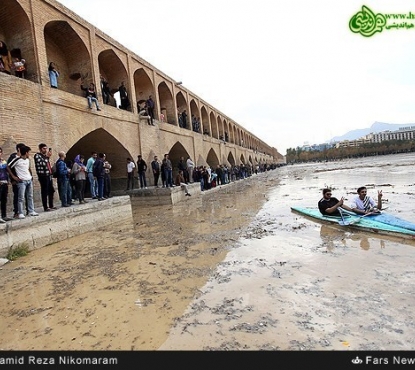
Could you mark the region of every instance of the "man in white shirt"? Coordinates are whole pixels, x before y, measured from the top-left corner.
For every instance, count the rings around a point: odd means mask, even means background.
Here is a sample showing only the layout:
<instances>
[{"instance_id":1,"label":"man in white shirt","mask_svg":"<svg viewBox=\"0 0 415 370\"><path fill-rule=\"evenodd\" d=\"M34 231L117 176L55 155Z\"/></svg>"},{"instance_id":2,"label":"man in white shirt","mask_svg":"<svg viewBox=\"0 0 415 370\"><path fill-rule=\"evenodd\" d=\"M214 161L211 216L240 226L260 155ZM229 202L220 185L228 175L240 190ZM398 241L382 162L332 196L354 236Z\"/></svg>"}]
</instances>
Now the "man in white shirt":
<instances>
[{"instance_id":1,"label":"man in white shirt","mask_svg":"<svg viewBox=\"0 0 415 370\"><path fill-rule=\"evenodd\" d=\"M131 185L131 189L134 189L134 170L136 166L135 165L134 161L131 160L131 158L127 158L127 189L125 190L130 190L130 183Z\"/></svg>"},{"instance_id":2,"label":"man in white shirt","mask_svg":"<svg viewBox=\"0 0 415 370\"><path fill-rule=\"evenodd\" d=\"M367 188L363 186L357 189L358 196L354 198L351 204L351 208L355 213L364 215L365 214L374 212L376 209L380 211L382 208L382 190L378 191L378 198L376 203L374 199L367 195Z\"/></svg>"},{"instance_id":3,"label":"man in white shirt","mask_svg":"<svg viewBox=\"0 0 415 370\"><path fill-rule=\"evenodd\" d=\"M20 156L15 157L8 165L10 169L14 169L16 174L16 175L11 171L8 172L17 183L18 191L18 219L25 219L24 210L24 201L26 197L28 211L30 216L38 216L34 209L33 194L33 179L30 167L29 155L31 148L27 146L23 146L25 147L20 148Z\"/></svg>"}]
</instances>

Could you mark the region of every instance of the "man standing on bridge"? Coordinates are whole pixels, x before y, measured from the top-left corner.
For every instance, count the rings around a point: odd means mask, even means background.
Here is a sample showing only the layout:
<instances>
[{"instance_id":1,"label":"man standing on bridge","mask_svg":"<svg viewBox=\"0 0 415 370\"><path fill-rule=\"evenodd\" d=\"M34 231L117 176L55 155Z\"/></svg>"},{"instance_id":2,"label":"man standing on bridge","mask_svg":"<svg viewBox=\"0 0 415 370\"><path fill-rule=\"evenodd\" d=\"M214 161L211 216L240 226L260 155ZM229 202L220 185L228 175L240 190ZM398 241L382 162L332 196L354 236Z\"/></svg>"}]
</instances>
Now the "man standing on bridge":
<instances>
[{"instance_id":1,"label":"man standing on bridge","mask_svg":"<svg viewBox=\"0 0 415 370\"><path fill-rule=\"evenodd\" d=\"M52 154L52 148L48 148L46 144L42 143L38 146L40 151L34 155L34 159L36 171L40 185L41 189L41 198L43 207L45 212L55 210L54 203L54 194L55 190L53 186L52 174L52 170L50 162L50 158Z\"/></svg>"},{"instance_id":2,"label":"man standing on bridge","mask_svg":"<svg viewBox=\"0 0 415 370\"><path fill-rule=\"evenodd\" d=\"M166 154L164 155L163 164L165 174L166 188L170 186L171 187L173 187L172 170L172 163L170 159L169 158L169 154Z\"/></svg>"},{"instance_id":3,"label":"man standing on bridge","mask_svg":"<svg viewBox=\"0 0 415 370\"><path fill-rule=\"evenodd\" d=\"M153 120L155 119L154 112L155 104L152 98L152 96L151 94L146 102L147 110L150 117L150 124L153 125L154 125Z\"/></svg>"},{"instance_id":4,"label":"man standing on bridge","mask_svg":"<svg viewBox=\"0 0 415 370\"><path fill-rule=\"evenodd\" d=\"M97 181L93 174L93 167L94 163L97 158L97 152L92 152L90 157L87 162L86 167L88 174L88 179L90 184L90 188L91 198L93 199L97 199L98 190Z\"/></svg>"}]
</instances>

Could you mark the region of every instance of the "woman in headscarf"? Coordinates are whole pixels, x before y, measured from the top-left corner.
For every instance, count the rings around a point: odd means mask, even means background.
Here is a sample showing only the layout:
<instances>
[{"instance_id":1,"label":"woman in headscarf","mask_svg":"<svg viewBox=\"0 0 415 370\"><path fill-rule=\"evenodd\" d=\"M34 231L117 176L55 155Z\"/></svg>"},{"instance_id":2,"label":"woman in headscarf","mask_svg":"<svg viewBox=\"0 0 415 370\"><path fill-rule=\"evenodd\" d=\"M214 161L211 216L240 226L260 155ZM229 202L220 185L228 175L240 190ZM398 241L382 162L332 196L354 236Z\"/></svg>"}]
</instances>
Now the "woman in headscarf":
<instances>
[{"instance_id":1,"label":"woman in headscarf","mask_svg":"<svg viewBox=\"0 0 415 370\"><path fill-rule=\"evenodd\" d=\"M80 204L87 203L89 203L84 199L84 195L86 180L86 167L84 164L84 156L82 155L77 155L75 158L74 163L72 167L72 172L75 176L75 182L76 186L77 198L78 199Z\"/></svg>"},{"instance_id":2,"label":"woman in headscarf","mask_svg":"<svg viewBox=\"0 0 415 370\"><path fill-rule=\"evenodd\" d=\"M12 62L11 54L6 45L3 41L0 41L0 72L11 74Z\"/></svg>"}]
</instances>

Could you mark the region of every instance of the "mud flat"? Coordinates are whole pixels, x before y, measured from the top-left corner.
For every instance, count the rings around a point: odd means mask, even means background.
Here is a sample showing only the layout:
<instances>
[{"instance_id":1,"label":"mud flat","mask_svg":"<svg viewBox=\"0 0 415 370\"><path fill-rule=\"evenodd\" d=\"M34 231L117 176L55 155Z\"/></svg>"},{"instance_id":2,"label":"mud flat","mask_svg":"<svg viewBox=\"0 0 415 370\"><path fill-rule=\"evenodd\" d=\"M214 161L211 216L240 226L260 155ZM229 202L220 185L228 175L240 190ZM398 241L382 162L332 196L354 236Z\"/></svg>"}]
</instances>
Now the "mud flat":
<instances>
[{"instance_id":1,"label":"mud flat","mask_svg":"<svg viewBox=\"0 0 415 370\"><path fill-rule=\"evenodd\" d=\"M414 184L415 170L411 158L389 156L374 160L284 167L204 194L198 198L172 205L133 208L133 220L97 229L34 251L27 256L3 266L0 272L0 286L4 298L0 302L0 315L8 319L0 321L0 349L164 350L168 349L229 350L410 350L414 348L415 329L413 308L415 304L415 245L411 242L353 231L343 227L324 225L304 218L290 211L290 205L315 206L325 185L332 185L336 197L345 196L348 203L359 185L369 185L369 195L381 187L389 211L410 220L415 206Z\"/></svg>"}]
</instances>

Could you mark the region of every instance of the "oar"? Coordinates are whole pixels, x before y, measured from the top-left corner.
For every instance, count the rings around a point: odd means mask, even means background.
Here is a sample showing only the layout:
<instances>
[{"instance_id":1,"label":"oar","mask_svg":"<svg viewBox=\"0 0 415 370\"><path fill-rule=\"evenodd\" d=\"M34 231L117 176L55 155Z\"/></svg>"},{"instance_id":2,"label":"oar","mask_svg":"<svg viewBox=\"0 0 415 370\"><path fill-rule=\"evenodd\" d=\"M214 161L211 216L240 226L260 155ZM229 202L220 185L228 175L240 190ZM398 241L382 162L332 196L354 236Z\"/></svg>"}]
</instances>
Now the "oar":
<instances>
[{"instance_id":1,"label":"oar","mask_svg":"<svg viewBox=\"0 0 415 370\"><path fill-rule=\"evenodd\" d=\"M379 214L380 213L375 212L371 212L371 213L366 214L356 218L348 222L347 221L341 224L344 225L352 225L358 222L363 218L367 216Z\"/></svg>"},{"instance_id":2,"label":"oar","mask_svg":"<svg viewBox=\"0 0 415 370\"><path fill-rule=\"evenodd\" d=\"M345 220L343 214L341 207L339 207L338 210L341 216L342 220L340 221L339 222L340 225L348 225Z\"/></svg>"}]
</instances>

